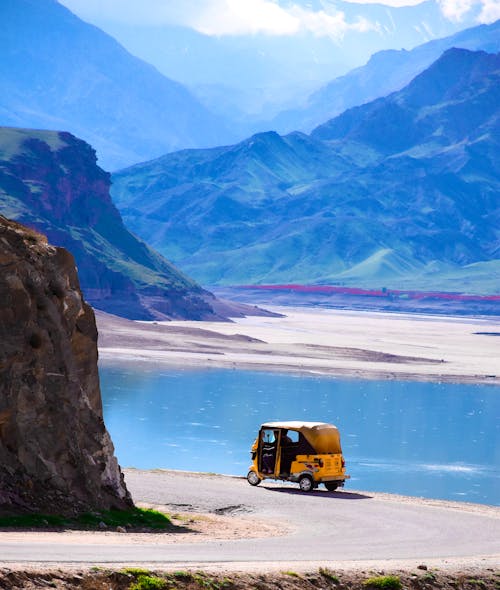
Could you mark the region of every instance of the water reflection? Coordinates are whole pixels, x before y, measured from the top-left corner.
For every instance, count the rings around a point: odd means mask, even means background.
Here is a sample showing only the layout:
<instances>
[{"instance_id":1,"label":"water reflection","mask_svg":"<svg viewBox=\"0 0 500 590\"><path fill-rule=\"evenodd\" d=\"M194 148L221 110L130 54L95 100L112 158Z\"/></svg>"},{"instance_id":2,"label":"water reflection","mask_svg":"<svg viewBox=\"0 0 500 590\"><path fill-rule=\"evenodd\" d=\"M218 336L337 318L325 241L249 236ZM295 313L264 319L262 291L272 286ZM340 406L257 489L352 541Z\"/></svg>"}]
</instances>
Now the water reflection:
<instances>
[{"instance_id":1,"label":"water reflection","mask_svg":"<svg viewBox=\"0 0 500 590\"><path fill-rule=\"evenodd\" d=\"M100 369L106 422L114 441L121 465L145 468L168 468L238 474L245 474L249 463L249 449L260 423L267 420L305 419L331 422L339 426L351 480L348 484L349 488L496 504L500 505L500 387L490 386L386 381L361 381L231 370L164 370L148 364L135 367L104 366Z\"/></svg>"}]
</instances>

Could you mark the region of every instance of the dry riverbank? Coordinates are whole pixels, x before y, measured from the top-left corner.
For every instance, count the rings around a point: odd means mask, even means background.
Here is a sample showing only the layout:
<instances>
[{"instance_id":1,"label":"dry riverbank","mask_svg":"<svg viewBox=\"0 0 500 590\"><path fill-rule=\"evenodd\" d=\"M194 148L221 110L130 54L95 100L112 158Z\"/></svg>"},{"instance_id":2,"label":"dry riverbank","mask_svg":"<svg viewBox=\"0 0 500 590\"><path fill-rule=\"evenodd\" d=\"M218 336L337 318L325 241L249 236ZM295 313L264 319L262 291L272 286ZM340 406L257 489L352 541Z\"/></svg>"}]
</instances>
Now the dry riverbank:
<instances>
[{"instance_id":1,"label":"dry riverbank","mask_svg":"<svg viewBox=\"0 0 500 590\"><path fill-rule=\"evenodd\" d=\"M310 373L373 379L390 379L487 383L500 384L499 360L500 356L500 320L493 318L464 318L306 308L272 307L272 311L279 313L285 317L264 317L254 316L238 319L231 323L177 321L160 323L135 322L97 312L100 358L104 361L149 361L178 366L235 368Z\"/></svg>"},{"instance_id":2,"label":"dry riverbank","mask_svg":"<svg viewBox=\"0 0 500 590\"><path fill-rule=\"evenodd\" d=\"M499 590L500 572L492 567L429 567L422 563L405 569L395 568L338 569L320 568L305 570L294 567L292 563L289 570L276 572L262 572L257 569L237 572L232 569L179 569L170 571L144 568L135 571L123 569L88 569L58 570L40 569L26 570L0 569L0 589L36 590L50 588L70 590L129 590L140 582L141 575L157 581L145 582L137 588L172 588L190 590L205 588L212 590L246 590L250 589L267 590L296 590L316 588L342 590L377 590L376 586L367 586L366 582L371 578L379 579L383 576L393 576L392 586L386 590L397 590L399 581L403 590Z\"/></svg>"}]
</instances>

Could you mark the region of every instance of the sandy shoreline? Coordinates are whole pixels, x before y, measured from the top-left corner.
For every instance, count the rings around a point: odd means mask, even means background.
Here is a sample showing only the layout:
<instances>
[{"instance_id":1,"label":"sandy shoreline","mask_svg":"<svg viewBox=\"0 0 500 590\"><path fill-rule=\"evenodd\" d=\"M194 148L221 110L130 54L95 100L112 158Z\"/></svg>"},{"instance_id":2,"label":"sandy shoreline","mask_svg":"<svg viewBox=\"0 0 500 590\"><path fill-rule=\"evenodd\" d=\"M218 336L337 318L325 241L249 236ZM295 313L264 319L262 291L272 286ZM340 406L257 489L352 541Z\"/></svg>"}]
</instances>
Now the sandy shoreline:
<instances>
[{"instance_id":1,"label":"sandy shoreline","mask_svg":"<svg viewBox=\"0 0 500 590\"><path fill-rule=\"evenodd\" d=\"M286 307L267 307L285 317L269 317L253 316L237 319L232 323L176 321L172 322L135 322L97 312L100 360L105 363L136 362L154 362L172 366L237 368L373 379L387 379L500 384L500 321L496 318L470 318Z\"/></svg>"}]
</instances>

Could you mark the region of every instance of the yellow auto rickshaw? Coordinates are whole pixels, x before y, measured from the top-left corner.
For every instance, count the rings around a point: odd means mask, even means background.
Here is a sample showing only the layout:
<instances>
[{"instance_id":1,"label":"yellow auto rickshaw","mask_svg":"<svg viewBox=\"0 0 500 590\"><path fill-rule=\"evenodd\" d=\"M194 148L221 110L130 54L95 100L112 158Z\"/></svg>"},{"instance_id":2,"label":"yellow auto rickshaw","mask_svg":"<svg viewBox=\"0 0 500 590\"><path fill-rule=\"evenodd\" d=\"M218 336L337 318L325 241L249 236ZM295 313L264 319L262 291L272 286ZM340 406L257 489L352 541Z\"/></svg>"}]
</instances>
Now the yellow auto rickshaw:
<instances>
[{"instance_id":1,"label":"yellow auto rickshaw","mask_svg":"<svg viewBox=\"0 0 500 590\"><path fill-rule=\"evenodd\" d=\"M342 454L339 431L334 425L317 422L283 421L263 423L251 450L252 464L247 475L248 482L255 487L264 479L276 479L298 483L302 491L309 492L323 483L329 492L341 487L350 476L345 474L345 462Z\"/></svg>"}]
</instances>

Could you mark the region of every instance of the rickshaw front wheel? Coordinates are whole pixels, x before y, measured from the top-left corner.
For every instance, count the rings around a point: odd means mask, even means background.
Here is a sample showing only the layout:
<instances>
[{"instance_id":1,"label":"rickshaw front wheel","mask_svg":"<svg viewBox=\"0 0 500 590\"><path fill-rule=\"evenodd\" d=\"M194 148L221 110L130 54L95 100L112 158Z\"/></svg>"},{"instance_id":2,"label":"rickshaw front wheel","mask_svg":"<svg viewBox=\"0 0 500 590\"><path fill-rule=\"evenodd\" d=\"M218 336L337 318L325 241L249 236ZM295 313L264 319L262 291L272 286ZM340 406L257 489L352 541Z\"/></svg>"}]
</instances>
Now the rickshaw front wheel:
<instances>
[{"instance_id":1,"label":"rickshaw front wheel","mask_svg":"<svg viewBox=\"0 0 500 590\"><path fill-rule=\"evenodd\" d=\"M313 480L311 476L307 475L303 475L299 480L299 486L302 492L309 492L313 490L314 486Z\"/></svg>"},{"instance_id":2,"label":"rickshaw front wheel","mask_svg":"<svg viewBox=\"0 0 500 590\"><path fill-rule=\"evenodd\" d=\"M250 485L255 486L259 485L261 481L261 480L255 471L251 470L250 470L247 475L247 480Z\"/></svg>"},{"instance_id":3,"label":"rickshaw front wheel","mask_svg":"<svg viewBox=\"0 0 500 590\"><path fill-rule=\"evenodd\" d=\"M335 482L324 482L324 484L327 490L330 491L334 491L338 488L338 484Z\"/></svg>"}]
</instances>

